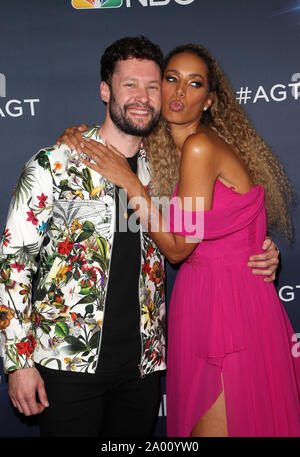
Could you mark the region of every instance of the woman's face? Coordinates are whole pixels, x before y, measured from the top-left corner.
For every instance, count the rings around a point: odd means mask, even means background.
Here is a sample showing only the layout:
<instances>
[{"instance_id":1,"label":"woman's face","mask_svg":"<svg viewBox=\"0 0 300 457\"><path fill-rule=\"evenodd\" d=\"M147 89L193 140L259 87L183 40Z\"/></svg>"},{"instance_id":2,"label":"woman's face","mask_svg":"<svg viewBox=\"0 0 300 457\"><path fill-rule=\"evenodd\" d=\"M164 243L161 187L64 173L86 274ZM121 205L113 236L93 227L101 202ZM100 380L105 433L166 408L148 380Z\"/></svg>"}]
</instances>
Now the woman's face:
<instances>
[{"instance_id":1,"label":"woman's face","mask_svg":"<svg viewBox=\"0 0 300 457\"><path fill-rule=\"evenodd\" d=\"M180 124L186 124L199 123L201 119L203 110L211 105L212 101L212 95L210 91L208 79L208 72L206 64L199 56L189 52L183 52L172 57L168 63L164 73L162 84L162 114L169 123Z\"/></svg>"}]
</instances>

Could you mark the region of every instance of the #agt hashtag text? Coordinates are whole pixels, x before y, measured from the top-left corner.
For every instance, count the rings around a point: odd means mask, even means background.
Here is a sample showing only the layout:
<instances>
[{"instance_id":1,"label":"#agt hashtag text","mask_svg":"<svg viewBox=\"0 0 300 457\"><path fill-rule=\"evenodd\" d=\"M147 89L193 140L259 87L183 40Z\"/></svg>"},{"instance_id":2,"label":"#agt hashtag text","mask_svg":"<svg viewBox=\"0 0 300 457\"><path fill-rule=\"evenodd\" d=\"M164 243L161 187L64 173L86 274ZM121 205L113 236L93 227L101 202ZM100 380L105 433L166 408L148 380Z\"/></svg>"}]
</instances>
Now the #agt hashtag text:
<instances>
[{"instance_id":1,"label":"#agt hashtag text","mask_svg":"<svg viewBox=\"0 0 300 457\"><path fill-rule=\"evenodd\" d=\"M297 101L300 100L300 73L294 73L291 78L291 83L286 84L278 83L272 86L270 89L266 89L263 85L259 85L256 90L252 90L249 86L242 86L240 90L236 91L236 98L240 104L246 104L249 102L256 103L259 101L264 101L268 103L272 101L277 102L282 102L288 99L288 97L293 99Z\"/></svg>"}]
</instances>

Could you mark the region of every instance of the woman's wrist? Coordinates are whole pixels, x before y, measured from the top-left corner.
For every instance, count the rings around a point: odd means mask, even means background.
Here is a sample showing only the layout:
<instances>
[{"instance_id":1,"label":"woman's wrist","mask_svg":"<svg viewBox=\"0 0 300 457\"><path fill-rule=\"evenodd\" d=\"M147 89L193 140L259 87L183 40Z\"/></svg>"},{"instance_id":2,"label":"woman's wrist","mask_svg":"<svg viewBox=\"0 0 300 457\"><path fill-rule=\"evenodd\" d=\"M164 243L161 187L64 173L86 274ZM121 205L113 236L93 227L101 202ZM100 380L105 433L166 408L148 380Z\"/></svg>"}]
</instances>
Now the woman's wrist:
<instances>
[{"instance_id":1,"label":"woman's wrist","mask_svg":"<svg viewBox=\"0 0 300 457\"><path fill-rule=\"evenodd\" d=\"M144 189L142 184L138 177L133 173L132 173L126 183L126 188L128 200L133 199L131 198L141 197Z\"/></svg>"}]
</instances>

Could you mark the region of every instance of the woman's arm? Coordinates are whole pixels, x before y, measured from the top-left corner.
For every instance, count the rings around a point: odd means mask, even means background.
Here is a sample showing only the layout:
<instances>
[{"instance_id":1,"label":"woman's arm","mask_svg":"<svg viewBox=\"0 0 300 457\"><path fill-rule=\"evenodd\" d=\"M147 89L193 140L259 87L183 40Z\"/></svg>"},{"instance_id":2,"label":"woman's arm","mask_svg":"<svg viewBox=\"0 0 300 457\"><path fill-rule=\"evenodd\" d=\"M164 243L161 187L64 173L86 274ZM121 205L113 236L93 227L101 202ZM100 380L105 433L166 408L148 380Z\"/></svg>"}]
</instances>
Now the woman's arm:
<instances>
[{"instance_id":1,"label":"woman's arm","mask_svg":"<svg viewBox=\"0 0 300 457\"><path fill-rule=\"evenodd\" d=\"M132 172L124 156L111 146L110 150L101 144L92 140L86 140L86 145L83 150L96 164L91 163L83 158L82 161L91 168L97 171L115 184L127 190L129 201L141 223L159 248L171 263L178 263L190 255L197 245L199 240L192 242L190 238L170 233L167 223L136 175ZM218 163L212 151L212 144L204 138L198 138L198 140L192 139L187 141L183 149L180 171L180 178L178 192L178 196L182 199L187 196L191 197L192 205L189 210L195 211L199 195L204 195L204 209L210 209L213 195L214 183L218 173L216 169Z\"/></svg>"},{"instance_id":2,"label":"woman's arm","mask_svg":"<svg viewBox=\"0 0 300 457\"><path fill-rule=\"evenodd\" d=\"M73 126L69 128L66 128L64 132L57 138L56 143L58 145L62 144L60 143L65 143L71 150L75 150L79 153L83 152L82 151L82 146L83 148L84 144L82 140L82 133L86 131L89 127L85 124L81 124L80 126Z\"/></svg>"}]
</instances>

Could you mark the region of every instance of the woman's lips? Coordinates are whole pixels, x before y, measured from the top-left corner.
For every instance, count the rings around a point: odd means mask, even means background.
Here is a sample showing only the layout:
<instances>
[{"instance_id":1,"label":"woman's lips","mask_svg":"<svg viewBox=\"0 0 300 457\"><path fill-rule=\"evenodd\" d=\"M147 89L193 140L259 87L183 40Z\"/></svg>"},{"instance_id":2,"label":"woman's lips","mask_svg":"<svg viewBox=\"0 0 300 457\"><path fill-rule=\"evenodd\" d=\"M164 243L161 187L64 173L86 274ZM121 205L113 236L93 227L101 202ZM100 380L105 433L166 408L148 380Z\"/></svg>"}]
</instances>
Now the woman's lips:
<instances>
[{"instance_id":1,"label":"woman's lips","mask_svg":"<svg viewBox=\"0 0 300 457\"><path fill-rule=\"evenodd\" d=\"M178 112L183 110L184 108L184 104L181 102L177 100L173 101L169 104L170 109L173 111Z\"/></svg>"}]
</instances>

